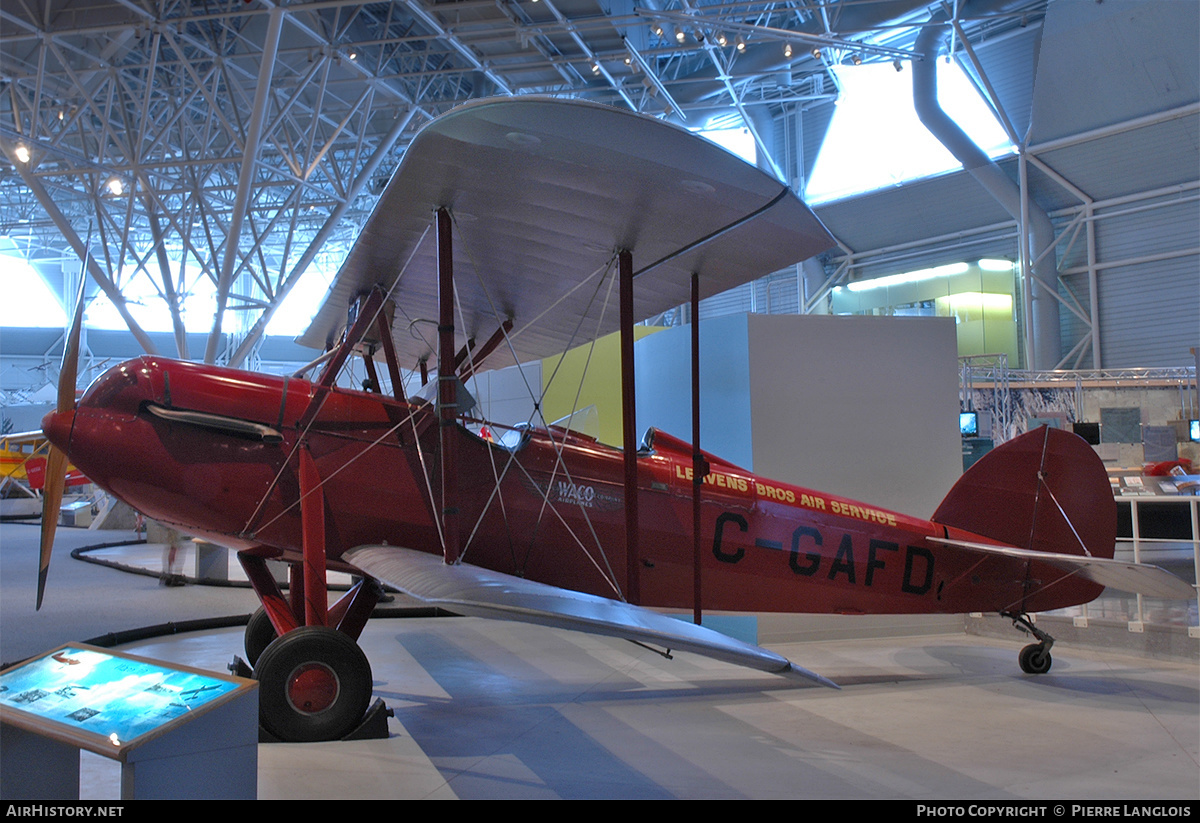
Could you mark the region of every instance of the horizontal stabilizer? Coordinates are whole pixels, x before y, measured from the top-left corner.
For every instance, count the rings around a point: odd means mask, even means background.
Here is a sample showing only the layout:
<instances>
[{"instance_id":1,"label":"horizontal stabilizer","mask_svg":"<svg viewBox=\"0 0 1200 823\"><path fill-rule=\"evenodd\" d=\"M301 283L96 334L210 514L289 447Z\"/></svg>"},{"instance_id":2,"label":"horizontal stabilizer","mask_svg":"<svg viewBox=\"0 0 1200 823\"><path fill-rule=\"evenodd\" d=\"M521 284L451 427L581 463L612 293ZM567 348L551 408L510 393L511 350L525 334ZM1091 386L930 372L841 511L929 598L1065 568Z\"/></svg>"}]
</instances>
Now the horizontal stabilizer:
<instances>
[{"instance_id":1,"label":"horizontal stabilizer","mask_svg":"<svg viewBox=\"0 0 1200 823\"><path fill-rule=\"evenodd\" d=\"M788 659L764 649L726 636L703 627L622 602L563 589L466 564L446 565L440 556L395 546L367 546L353 549L343 557L368 574L420 600L464 615L518 621L649 643L675 650L682 650L766 672L798 676L832 688L840 688L826 678L792 664Z\"/></svg>"},{"instance_id":2,"label":"horizontal stabilizer","mask_svg":"<svg viewBox=\"0 0 1200 823\"><path fill-rule=\"evenodd\" d=\"M928 541L989 555L1041 562L1107 587L1163 599L1190 599L1196 596L1195 588L1177 576L1157 566L1114 559L1055 553L949 539L929 538Z\"/></svg>"}]
</instances>

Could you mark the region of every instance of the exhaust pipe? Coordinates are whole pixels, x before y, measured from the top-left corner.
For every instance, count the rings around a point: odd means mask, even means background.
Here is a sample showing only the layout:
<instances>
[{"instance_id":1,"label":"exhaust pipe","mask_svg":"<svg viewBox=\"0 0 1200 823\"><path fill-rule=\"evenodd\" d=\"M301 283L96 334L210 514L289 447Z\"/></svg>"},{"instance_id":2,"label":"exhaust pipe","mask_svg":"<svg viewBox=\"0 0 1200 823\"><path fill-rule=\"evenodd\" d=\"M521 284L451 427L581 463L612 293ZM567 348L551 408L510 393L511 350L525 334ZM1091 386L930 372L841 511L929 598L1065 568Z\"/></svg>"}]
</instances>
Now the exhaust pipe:
<instances>
[{"instance_id":1,"label":"exhaust pipe","mask_svg":"<svg viewBox=\"0 0 1200 823\"><path fill-rule=\"evenodd\" d=\"M925 58L912 64L914 105L920 121L1021 226L1021 193L1019 188L963 131L937 103L936 59L950 28L947 23L927 25L918 36L914 49ZM1028 367L1036 369L1055 369L1061 357L1061 335L1057 294L1051 294L1042 282L1057 290L1058 274L1055 256L1052 251L1033 267L1034 280L1026 285L1032 301L1032 317L1025 319L1032 331L1033 340L1032 351L1027 353ZM1054 229L1045 211L1032 202L1028 206L1025 242L1029 261L1033 261L1054 243Z\"/></svg>"}]
</instances>

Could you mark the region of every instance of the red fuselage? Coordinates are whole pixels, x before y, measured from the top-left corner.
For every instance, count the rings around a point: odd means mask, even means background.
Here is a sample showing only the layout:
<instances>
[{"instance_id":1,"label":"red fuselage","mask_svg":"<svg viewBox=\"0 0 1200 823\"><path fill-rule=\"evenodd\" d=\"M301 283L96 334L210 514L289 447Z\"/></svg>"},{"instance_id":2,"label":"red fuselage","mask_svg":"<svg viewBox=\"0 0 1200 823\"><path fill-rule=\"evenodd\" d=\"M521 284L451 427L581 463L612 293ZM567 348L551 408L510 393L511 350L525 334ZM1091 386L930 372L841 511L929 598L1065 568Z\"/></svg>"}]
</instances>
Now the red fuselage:
<instances>
[{"instance_id":1,"label":"red fuselage","mask_svg":"<svg viewBox=\"0 0 1200 823\"><path fill-rule=\"evenodd\" d=\"M340 389L329 392L306 431L298 426L318 390L311 382L145 356L116 366L92 384L73 413L47 415L45 433L93 481L147 515L231 548L267 550L285 560L300 561L302 547L297 454L301 446L309 449L324 486L326 552L330 568L352 569L340 557L356 545L389 543L441 554L437 415L431 405L403 403L377 394ZM1041 564L978 556L926 540L931 537L995 543L964 531L763 478L707 455L712 467L702 486L702 572L704 609L830 613L904 613L1049 610L1092 600L1101 587L1073 578L1046 586L1064 574ZM564 430L529 430L512 451L458 426L458 517L463 561L557 586L612 597L626 587L622 452ZM692 460L690 445L659 431L638 463L640 601L647 606L691 608L693 599ZM264 438L236 430L249 422L279 435Z\"/></svg>"}]
</instances>

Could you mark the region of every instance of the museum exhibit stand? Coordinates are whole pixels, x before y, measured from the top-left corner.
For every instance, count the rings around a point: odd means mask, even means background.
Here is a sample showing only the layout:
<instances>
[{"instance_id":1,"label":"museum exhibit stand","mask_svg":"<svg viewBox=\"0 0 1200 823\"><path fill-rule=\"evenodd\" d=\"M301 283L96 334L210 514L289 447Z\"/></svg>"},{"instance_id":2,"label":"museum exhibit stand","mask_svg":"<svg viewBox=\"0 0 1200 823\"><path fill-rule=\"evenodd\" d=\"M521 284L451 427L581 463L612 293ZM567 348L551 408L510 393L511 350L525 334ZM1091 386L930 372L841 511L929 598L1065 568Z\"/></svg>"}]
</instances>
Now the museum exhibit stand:
<instances>
[{"instance_id":1,"label":"museum exhibit stand","mask_svg":"<svg viewBox=\"0 0 1200 823\"><path fill-rule=\"evenodd\" d=\"M134 656L73 642L0 672L0 747L5 752L0 764L0 794L7 800L79 800L81 751L87 751L120 762L120 799L255 799L257 795L258 691L254 681Z\"/></svg>"}]
</instances>

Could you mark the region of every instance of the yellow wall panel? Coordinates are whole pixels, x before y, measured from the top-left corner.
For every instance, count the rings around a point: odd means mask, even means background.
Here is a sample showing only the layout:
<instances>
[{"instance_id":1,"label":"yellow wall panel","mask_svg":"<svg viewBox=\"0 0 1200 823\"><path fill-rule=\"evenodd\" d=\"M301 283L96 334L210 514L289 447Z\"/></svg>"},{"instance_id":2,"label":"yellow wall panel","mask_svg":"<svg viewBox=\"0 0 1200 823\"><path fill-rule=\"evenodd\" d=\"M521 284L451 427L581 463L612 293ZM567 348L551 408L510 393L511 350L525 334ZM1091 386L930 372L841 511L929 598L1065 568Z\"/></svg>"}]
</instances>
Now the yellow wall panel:
<instances>
[{"instance_id":1,"label":"yellow wall panel","mask_svg":"<svg viewBox=\"0 0 1200 823\"><path fill-rule=\"evenodd\" d=\"M544 395L542 410L545 421L551 423L593 404L597 409L599 421L599 441L619 448L622 444L622 423L620 361L620 338L618 332L599 338L594 345L587 344L571 349L563 355L547 358L542 361L542 388ZM662 326L634 326L635 341L662 329Z\"/></svg>"}]
</instances>

